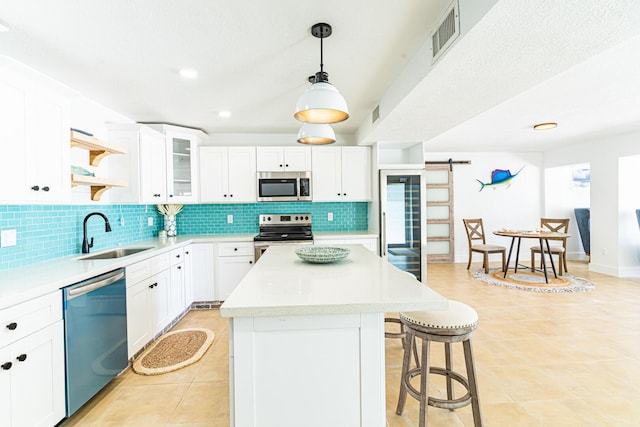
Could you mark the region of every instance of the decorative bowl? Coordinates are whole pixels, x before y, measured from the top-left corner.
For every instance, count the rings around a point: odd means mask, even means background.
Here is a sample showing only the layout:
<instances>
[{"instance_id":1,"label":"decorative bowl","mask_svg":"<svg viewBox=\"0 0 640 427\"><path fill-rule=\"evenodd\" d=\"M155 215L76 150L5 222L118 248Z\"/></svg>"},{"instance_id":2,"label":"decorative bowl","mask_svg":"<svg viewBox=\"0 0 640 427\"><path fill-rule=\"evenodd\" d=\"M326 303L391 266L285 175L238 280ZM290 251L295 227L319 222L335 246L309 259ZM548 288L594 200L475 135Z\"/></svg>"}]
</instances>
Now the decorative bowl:
<instances>
[{"instance_id":1,"label":"decorative bowl","mask_svg":"<svg viewBox=\"0 0 640 427\"><path fill-rule=\"evenodd\" d=\"M343 259L349 255L350 249L345 248L321 246L311 246L309 247L304 247L296 249L295 252L298 257L304 261L311 263L323 264L328 263L332 263Z\"/></svg>"}]
</instances>

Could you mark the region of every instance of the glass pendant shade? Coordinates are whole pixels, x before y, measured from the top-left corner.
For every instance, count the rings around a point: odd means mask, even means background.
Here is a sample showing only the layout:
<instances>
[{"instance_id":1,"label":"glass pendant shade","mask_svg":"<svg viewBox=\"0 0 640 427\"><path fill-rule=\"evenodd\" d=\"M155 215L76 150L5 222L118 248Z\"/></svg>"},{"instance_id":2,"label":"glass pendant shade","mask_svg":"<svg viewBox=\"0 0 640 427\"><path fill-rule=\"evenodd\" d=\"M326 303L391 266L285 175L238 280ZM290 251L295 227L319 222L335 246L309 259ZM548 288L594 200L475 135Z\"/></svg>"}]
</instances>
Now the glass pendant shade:
<instances>
[{"instance_id":1,"label":"glass pendant shade","mask_svg":"<svg viewBox=\"0 0 640 427\"><path fill-rule=\"evenodd\" d=\"M331 126L327 124L320 124L304 123L298 133L297 141L303 144L320 145L333 144L336 140L335 133Z\"/></svg>"},{"instance_id":2,"label":"glass pendant shade","mask_svg":"<svg viewBox=\"0 0 640 427\"><path fill-rule=\"evenodd\" d=\"M296 110L294 117L302 122L316 124L324 124L337 123L345 120L349 118L347 104L344 98L334 86L326 82L318 82L311 85L299 99L296 105Z\"/></svg>"}]
</instances>

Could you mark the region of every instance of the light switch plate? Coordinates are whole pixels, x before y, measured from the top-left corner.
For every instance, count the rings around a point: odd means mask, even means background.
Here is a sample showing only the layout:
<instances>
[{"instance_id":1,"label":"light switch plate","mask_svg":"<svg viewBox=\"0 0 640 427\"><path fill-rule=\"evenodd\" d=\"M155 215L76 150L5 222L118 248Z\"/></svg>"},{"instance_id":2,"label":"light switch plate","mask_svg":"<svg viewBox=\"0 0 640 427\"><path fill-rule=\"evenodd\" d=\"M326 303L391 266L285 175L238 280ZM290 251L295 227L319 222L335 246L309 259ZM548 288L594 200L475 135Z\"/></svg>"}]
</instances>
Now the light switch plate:
<instances>
[{"instance_id":1,"label":"light switch plate","mask_svg":"<svg viewBox=\"0 0 640 427\"><path fill-rule=\"evenodd\" d=\"M154 218L152 217L148 217L148 226L153 226L154 222Z\"/></svg>"},{"instance_id":2,"label":"light switch plate","mask_svg":"<svg viewBox=\"0 0 640 427\"><path fill-rule=\"evenodd\" d=\"M2 230L0 236L0 247L7 247L16 246L17 242L17 234L15 229L11 230Z\"/></svg>"},{"instance_id":3,"label":"light switch plate","mask_svg":"<svg viewBox=\"0 0 640 427\"><path fill-rule=\"evenodd\" d=\"M227 222L228 224L232 224L233 222L233 215L227 215Z\"/></svg>"},{"instance_id":4,"label":"light switch plate","mask_svg":"<svg viewBox=\"0 0 640 427\"><path fill-rule=\"evenodd\" d=\"M330 212L328 214L327 220L329 221L333 221L333 214L334 213Z\"/></svg>"}]
</instances>

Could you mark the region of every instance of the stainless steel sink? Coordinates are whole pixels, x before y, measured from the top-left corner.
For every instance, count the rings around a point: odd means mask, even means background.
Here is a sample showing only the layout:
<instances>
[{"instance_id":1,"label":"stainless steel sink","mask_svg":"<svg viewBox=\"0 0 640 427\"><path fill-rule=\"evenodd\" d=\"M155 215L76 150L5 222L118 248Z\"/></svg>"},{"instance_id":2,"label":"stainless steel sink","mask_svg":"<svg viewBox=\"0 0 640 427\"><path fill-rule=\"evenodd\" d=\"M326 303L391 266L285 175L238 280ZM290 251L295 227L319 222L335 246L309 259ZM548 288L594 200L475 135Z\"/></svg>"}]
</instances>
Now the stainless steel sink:
<instances>
[{"instance_id":1,"label":"stainless steel sink","mask_svg":"<svg viewBox=\"0 0 640 427\"><path fill-rule=\"evenodd\" d=\"M77 258L79 260L89 260L108 259L112 259L119 258L131 255L147 250L152 249L152 247L144 247L140 248L123 248L115 249L108 251L91 255L89 255Z\"/></svg>"}]
</instances>

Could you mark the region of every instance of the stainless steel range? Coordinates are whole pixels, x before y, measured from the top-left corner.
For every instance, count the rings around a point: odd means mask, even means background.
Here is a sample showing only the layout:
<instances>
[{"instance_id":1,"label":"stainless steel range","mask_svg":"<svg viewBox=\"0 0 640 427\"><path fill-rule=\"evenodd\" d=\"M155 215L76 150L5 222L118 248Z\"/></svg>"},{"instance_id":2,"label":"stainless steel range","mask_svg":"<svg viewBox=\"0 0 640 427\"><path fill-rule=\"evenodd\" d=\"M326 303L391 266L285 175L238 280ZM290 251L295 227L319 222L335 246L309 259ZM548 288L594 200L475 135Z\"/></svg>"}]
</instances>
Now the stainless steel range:
<instances>
[{"instance_id":1,"label":"stainless steel range","mask_svg":"<svg viewBox=\"0 0 640 427\"><path fill-rule=\"evenodd\" d=\"M259 217L259 234L254 237L255 251L256 262L269 246L287 244L302 244L309 245L313 244L312 223L312 216L308 213L302 214L261 214Z\"/></svg>"}]
</instances>

